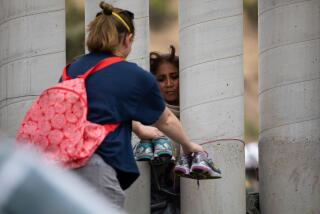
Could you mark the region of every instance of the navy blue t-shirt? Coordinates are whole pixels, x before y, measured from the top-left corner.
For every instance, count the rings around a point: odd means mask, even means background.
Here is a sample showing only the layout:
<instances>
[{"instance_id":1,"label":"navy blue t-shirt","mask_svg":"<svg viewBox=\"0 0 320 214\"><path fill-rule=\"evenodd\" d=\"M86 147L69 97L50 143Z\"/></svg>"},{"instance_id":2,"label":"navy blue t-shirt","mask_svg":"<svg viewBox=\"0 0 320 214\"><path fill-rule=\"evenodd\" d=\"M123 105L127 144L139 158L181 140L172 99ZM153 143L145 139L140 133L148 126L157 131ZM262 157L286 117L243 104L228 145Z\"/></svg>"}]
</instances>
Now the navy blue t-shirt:
<instances>
[{"instance_id":1,"label":"navy blue t-shirt","mask_svg":"<svg viewBox=\"0 0 320 214\"><path fill-rule=\"evenodd\" d=\"M88 112L87 119L92 122L100 124L116 123L120 123L120 126L106 137L100 146L96 151L104 160L116 170L118 179L121 186L124 189L128 188L139 176L139 172L134 157L131 142L132 120L139 121L146 125L151 125L157 121L165 108L165 104L162 98L156 81L153 75L131 62L123 61L111 65L89 76L86 81L86 87L88 103ZM69 76L73 78L83 73L103 59L113 55L106 53L90 53L83 56L70 65L67 72Z\"/></svg>"}]
</instances>

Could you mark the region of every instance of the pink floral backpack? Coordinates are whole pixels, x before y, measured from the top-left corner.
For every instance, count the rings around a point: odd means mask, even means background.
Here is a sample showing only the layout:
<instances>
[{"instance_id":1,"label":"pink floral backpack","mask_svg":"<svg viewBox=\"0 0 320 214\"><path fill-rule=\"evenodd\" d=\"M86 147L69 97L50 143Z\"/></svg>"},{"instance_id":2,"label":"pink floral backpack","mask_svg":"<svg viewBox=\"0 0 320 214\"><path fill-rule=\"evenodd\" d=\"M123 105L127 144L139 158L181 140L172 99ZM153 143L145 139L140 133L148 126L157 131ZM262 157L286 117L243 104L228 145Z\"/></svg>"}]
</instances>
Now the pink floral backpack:
<instances>
[{"instance_id":1,"label":"pink floral backpack","mask_svg":"<svg viewBox=\"0 0 320 214\"><path fill-rule=\"evenodd\" d=\"M108 134L116 129L119 124L109 124L101 125L93 123L87 120L87 114L88 110L87 97L85 85L85 81L88 76L112 64L122 61L123 59L119 57L111 57L103 60L83 74L72 80L67 74L67 69L69 65L64 68L62 75L62 81L54 86L49 88L42 92L40 96L35 100L26 114L17 133L16 139L18 144L22 144L33 145L40 149L44 153L48 160L68 168L76 168L84 166L94 152Z\"/></svg>"}]
</instances>

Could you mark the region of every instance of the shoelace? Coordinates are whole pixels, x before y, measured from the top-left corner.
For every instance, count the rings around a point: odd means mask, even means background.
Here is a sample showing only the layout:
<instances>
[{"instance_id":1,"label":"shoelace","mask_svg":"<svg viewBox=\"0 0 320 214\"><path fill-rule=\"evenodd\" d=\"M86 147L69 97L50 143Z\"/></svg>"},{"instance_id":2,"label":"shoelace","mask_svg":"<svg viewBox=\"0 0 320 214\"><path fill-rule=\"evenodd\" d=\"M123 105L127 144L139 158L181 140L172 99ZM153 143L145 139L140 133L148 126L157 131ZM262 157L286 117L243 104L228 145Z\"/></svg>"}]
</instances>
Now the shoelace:
<instances>
[{"instance_id":1,"label":"shoelace","mask_svg":"<svg viewBox=\"0 0 320 214\"><path fill-rule=\"evenodd\" d=\"M189 155L184 154L180 157L179 162L181 164L183 164L187 162L188 164L190 162L191 156Z\"/></svg>"},{"instance_id":2,"label":"shoelace","mask_svg":"<svg viewBox=\"0 0 320 214\"><path fill-rule=\"evenodd\" d=\"M205 151L201 152L200 151L200 155L199 152L197 156L196 154L196 158L198 159L198 162L200 158L201 160L199 161L203 161L207 163L212 169L221 171L220 168L215 165L212 159L213 158L209 158L209 154ZM204 153L206 154L203 154Z\"/></svg>"}]
</instances>

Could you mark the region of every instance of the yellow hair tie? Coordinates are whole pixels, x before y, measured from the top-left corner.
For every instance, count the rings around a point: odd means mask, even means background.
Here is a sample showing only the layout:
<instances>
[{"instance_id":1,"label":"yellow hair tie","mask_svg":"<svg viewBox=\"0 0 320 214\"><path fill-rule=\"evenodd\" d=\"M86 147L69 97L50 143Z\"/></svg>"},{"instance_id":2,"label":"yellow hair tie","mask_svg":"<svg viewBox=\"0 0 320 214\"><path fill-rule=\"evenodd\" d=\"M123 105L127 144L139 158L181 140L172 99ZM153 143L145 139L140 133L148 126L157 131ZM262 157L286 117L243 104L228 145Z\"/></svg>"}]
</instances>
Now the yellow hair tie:
<instances>
[{"instance_id":1,"label":"yellow hair tie","mask_svg":"<svg viewBox=\"0 0 320 214\"><path fill-rule=\"evenodd\" d=\"M118 18L127 29L129 32L130 34L131 31L129 26L121 16L114 12L112 12L112 16L113 15Z\"/></svg>"}]
</instances>

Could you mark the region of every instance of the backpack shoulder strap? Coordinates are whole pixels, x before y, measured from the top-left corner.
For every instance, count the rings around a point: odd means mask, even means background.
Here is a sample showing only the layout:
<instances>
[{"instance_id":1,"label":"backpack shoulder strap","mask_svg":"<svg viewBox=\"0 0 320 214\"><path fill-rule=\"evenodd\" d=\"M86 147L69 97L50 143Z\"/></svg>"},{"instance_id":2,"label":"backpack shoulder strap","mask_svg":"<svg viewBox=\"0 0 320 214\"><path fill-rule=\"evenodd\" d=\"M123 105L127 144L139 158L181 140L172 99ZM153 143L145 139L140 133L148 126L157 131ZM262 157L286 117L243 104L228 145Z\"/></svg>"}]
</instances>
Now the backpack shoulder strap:
<instances>
[{"instance_id":1,"label":"backpack shoulder strap","mask_svg":"<svg viewBox=\"0 0 320 214\"><path fill-rule=\"evenodd\" d=\"M71 77L67 75L67 70L70 65L69 63L68 65L66 65L63 69L61 79L63 81L71 79Z\"/></svg>"},{"instance_id":2,"label":"backpack shoulder strap","mask_svg":"<svg viewBox=\"0 0 320 214\"><path fill-rule=\"evenodd\" d=\"M107 124L103 125L105 130L106 130L106 133L112 132L121 124L119 123L115 123L113 124Z\"/></svg>"},{"instance_id":3,"label":"backpack shoulder strap","mask_svg":"<svg viewBox=\"0 0 320 214\"><path fill-rule=\"evenodd\" d=\"M89 69L84 73L78 76L78 78L82 78L85 79L90 75L96 72L113 64L119 62L123 61L124 59L120 57L109 57L107 58L106 58L97 63L97 64ZM67 70L70 65L65 66L62 73L62 79L63 81L71 79L72 78L67 75Z\"/></svg>"}]
</instances>

